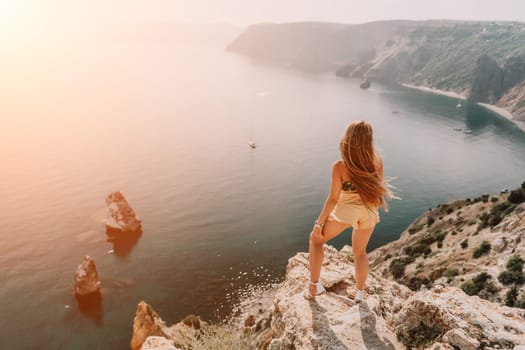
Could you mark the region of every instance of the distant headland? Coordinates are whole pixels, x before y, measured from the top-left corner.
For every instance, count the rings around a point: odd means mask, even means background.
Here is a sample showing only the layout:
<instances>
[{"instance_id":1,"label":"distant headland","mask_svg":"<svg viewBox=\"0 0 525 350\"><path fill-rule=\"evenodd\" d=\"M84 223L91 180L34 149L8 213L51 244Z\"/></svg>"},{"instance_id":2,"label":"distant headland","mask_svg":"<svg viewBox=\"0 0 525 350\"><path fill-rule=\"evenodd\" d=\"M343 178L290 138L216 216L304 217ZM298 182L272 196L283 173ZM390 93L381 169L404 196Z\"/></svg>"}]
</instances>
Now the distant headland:
<instances>
[{"instance_id":1,"label":"distant headland","mask_svg":"<svg viewBox=\"0 0 525 350\"><path fill-rule=\"evenodd\" d=\"M258 24L250 26L228 45L227 51L243 54L275 64L309 71L332 72L341 77L365 78L390 84L401 84L411 87L423 88L427 91L451 94L479 103L506 118L515 122L521 129L525 130L525 82L525 23L515 22L452 21L446 20L418 21L392 20L352 25L348 24L310 22L275 24Z\"/></svg>"}]
</instances>

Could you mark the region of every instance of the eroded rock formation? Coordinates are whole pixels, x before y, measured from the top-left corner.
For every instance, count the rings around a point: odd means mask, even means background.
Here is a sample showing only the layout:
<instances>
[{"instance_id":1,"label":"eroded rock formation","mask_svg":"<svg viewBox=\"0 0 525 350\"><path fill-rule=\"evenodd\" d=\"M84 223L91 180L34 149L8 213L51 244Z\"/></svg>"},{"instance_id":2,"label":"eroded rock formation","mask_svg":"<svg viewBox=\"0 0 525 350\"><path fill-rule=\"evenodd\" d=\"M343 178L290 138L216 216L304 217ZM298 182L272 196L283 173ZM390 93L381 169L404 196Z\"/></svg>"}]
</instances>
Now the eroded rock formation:
<instances>
[{"instance_id":1,"label":"eroded rock formation","mask_svg":"<svg viewBox=\"0 0 525 350\"><path fill-rule=\"evenodd\" d=\"M106 227L108 234L129 233L141 232L141 221L130 206L121 192L117 191L109 194L106 198L105 201L108 206L108 216L106 220Z\"/></svg>"},{"instance_id":2,"label":"eroded rock formation","mask_svg":"<svg viewBox=\"0 0 525 350\"><path fill-rule=\"evenodd\" d=\"M83 297L100 291L100 283L94 260L88 256L85 256L82 261L78 266L75 272L74 279L74 294L78 297Z\"/></svg>"}]
</instances>

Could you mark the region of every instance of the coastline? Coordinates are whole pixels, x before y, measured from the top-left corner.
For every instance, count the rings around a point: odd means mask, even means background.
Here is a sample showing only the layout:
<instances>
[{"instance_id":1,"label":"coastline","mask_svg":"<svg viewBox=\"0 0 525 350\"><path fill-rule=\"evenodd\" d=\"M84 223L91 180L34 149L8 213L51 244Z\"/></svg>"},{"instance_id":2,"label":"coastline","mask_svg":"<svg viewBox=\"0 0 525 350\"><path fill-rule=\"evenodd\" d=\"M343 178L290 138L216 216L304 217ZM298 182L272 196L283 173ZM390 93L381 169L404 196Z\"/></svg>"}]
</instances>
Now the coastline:
<instances>
[{"instance_id":1,"label":"coastline","mask_svg":"<svg viewBox=\"0 0 525 350\"><path fill-rule=\"evenodd\" d=\"M477 104L483 107L512 122L520 129L525 133L525 122L516 120L512 113L505 109L497 106L485 103L478 102ZM426 92L441 95L447 96L453 98L457 98L466 101L467 97L455 92L440 90L427 87L408 84L402 83L401 85L407 88Z\"/></svg>"}]
</instances>

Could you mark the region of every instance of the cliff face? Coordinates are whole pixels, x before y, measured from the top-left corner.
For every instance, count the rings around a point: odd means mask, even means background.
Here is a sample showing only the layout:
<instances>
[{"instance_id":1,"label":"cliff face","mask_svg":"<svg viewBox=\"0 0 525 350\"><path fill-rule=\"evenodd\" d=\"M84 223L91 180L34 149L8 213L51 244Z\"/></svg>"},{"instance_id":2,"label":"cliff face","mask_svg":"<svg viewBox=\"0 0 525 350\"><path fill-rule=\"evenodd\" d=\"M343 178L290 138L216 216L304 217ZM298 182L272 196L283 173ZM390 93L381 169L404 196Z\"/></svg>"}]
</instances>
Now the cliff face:
<instances>
[{"instance_id":1,"label":"cliff face","mask_svg":"<svg viewBox=\"0 0 525 350\"><path fill-rule=\"evenodd\" d=\"M363 77L393 83L405 83L456 92L466 96L476 102L494 103L511 111L517 119L525 119L525 93L517 88L525 81L525 23L506 22L406 21L385 21L354 25L332 24L323 23L265 24L250 27L229 46L228 50L259 58L263 58L277 64L304 69L314 68L324 71L334 71L338 76L353 77Z\"/></svg>"},{"instance_id":2,"label":"cliff face","mask_svg":"<svg viewBox=\"0 0 525 350\"><path fill-rule=\"evenodd\" d=\"M213 348L236 349L308 350L317 349L403 349L407 347L436 349L489 349L506 348L525 349L525 310L498 305L474 296L468 296L461 289L436 285L432 289L414 292L402 285L384 278L373 270L367 282L367 299L358 305L346 296L346 289L354 284L351 248L347 246L339 251L326 245L325 258L321 280L328 292L312 301L305 300L302 295L308 280L308 262L306 253L299 253L288 261L285 281L275 289L267 292L272 296L269 304L263 306L257 298L243 305L244 313L229 331L229 338L224 337L224 332L212 332L210 340L210 333L203 327L199 336L195 337L195 330L181 323L171 327L165 327L163 333L170 342L169 346L178 346L182 348L207 349ZM192 334L194 340L199 339L200 343L188 342L189 337L183 333L184 329ZM148 345L154 341L148 337L147 349L157 349ZM233 333L241 335L232 342ZM171 328L182 330L177 335ZM137 316L135 322L145 318ZM208 341L219 347L211 347Z\"/></svg>"},{"instance_id":3,"label":"cliff face","mask_svg":"<svg viewBox=\"0 0 525 350\"><path fill-rule=\"evenodd\" d=\"M430 209L413 222L398 239L369 253L370 269L366 287L366 299L361 303L356 303L347 296L347 289L355 286L353 257L351 246L346 246L339 250L325 244L321 282L328 292L311 301L304 299L303 294L309 281L308 253L299 253L288 260L284 282L250 296L238 306L239 314L224 325L209 325L193 315L169 328L148 304L142 302L138 305L133 327L132 349L245 349L278 350L345 349L459 349L466 350L511 348L517 350L525 350L525 181L520 188L497 195L482 195L477 198L453 201Z\"/></svg>"}]
</instances>

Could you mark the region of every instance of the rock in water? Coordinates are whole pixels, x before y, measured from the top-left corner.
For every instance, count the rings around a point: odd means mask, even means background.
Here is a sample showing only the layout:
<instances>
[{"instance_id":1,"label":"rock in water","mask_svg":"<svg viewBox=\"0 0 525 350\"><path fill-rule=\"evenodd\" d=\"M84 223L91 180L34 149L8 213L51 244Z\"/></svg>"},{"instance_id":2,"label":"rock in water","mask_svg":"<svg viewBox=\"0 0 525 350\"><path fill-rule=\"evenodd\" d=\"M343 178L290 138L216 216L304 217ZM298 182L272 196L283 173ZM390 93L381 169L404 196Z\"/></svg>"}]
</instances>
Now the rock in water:
<instances>
[{"instance_id":1,"label":"rock in water","mask_svg":"<svg viewBox=\"0 0 525 350\"><path fill-rule=\"evenodd\" d=\"M120 191L109 193L105 200L108 207L108 216L106 220L106 229L108 234L127 232L141 232L141 220L134 212Z\"/></svg>"},{"instance_id":2,"label":"rock in water","mask_svg":"<svg viewBox=\"0 0 525 350\"><path fill-rule=\"evenodd\" d=\"M82 261L77 268L74 277L75 283L74 290L74 294L80 297L100 292L100 281L99 281L94 260L89 257L90 256L85 256Z\"/></svg>"}]
</instances>

